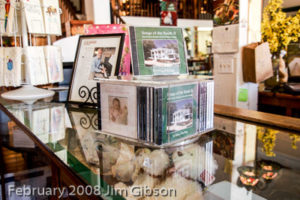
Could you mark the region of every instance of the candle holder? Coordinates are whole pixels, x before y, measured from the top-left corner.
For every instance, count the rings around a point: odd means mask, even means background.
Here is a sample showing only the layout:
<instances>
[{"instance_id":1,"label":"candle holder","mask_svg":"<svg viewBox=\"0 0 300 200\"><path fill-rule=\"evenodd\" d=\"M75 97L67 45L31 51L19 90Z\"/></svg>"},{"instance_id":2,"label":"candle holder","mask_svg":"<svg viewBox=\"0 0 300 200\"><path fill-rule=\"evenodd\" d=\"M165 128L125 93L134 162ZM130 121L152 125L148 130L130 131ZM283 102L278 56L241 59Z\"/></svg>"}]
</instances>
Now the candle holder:
<instances>
[{"instance_id":1,"label":"candle holder","mask_svg":"<svg viewBox=\"0 0 300 200\"><path fill-rule=\"evenodd\" d=\"M261 169L262 175L260 176L266 180L271 180L275 179L278 175L278 173L281 168L281 167L278 163L271 161L265 160L263 160L258 162L258 165Z\"/></svg>"},{"instance_id":2,"label":"candle holder","mask_svg":"<svg viewBox=\"0 0 300 200\"><path fill-rule=\"evenodd\" d=\"M255 168L250 166L242 166L238 168L239 175L240 173L239 179L243 185L253 187L257 185L258 184L261 172Z\"/></svg>"}]
</instances>

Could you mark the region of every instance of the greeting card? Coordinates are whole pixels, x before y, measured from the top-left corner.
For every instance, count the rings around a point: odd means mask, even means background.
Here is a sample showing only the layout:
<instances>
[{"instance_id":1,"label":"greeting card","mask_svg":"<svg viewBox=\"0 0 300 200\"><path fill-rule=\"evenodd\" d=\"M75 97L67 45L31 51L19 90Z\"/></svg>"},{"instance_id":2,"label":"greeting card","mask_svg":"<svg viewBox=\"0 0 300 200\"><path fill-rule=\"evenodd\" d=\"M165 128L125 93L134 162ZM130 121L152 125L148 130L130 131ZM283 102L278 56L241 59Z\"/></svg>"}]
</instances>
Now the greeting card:
<instances>
[{"instance_id":1,"label":"greeting card","mask_svg":"<svg viewBox=\"0 0 300 200\"><path fill-rule=\"evenodd\" d=\"M85 35L101 34L118 33L125 33L124 47L123 50L120 66L119 75L129 75L130 73L130 65L131 59L130 44L128 28L126 25L118 24L109 24L107 25L84 25L84 29Z\"/></svg>"},{"instance_id":2,"label":"greeting card","mask_svg":"<svg viewBox=\"0 0 300 200\"><path fill-rule=\"evenodd\" d=\"M32 122L31 129L43 143L47 143L49 142L50 124L50 110L48 107L47 109L35 110L32 113Z\"/></svg>"},{"instance_id":3,"label":"greeting card","mask_svg":"<svg viewBox=\"0 0 300 200\"><path fill-rule=\"evenodd\" d=\"M16 27L14 23L16 15L15 14L15 7L16 1L14 0L5 0L4 2L0 4L0 33L3 34L10 34L16 32L17 27Z\"/></svg>"},{"instance_id":4,"label":"greeting card","mask_svg":"<svg viewBox=\"0 0 300 200\"><path fill-rule=\"evenodd\" d=\"M52 46L45 46L44 49L44 51L46 63L48 78L49 83L62 82L63 80L63 69L62 60L61 49L60 47Z\"/></svg>"},{"instance_id":5,"label":"greeting card","mask_svg":"<svg viewBox=\"0 0 300 200\"><path fill-rule=\"evenodd\" d=\"M43 16L44 16L45 29L45 33L47 34L56 35L60 35L62 34L61 27L61 23L59 9L59 4L58 0L41 0Z\"/></svg>"},{"instance_id":6,"label":"greeting card","mask_svg":"<svg viewBox=\"0 0 300 200\"><path fill-rule=\"evenodd\" d=\"M65 107L63 106L58 106L50 109L51 114L51 118L50 125L51 123L50 132L50 140L53 144L54 143L65 138Z\"/></svg>"},{"instance_id":7,"label":"greeting card","mask_svg":"<svg viewBox=\"0 0 300 200\"><path fill-rule=\"evenodd\" d=\"M2 35L5 31L5 17L6 13L5 8L5 4L0 3L0 32Z\"/></svg>"},{"instance_id":8,"label":"greeting card","mask_svg":"<svg viewBox=\"0 0 300 200\"><path fill-rule=\"evenodd\" d=\"M38 85L47 84L48 82L47 72L46 67L44 52L44 51L43 47L30 46L24 48L26 57L26 67L28 67L28 71L29 79L32 85Z\"/></svg>"},{"instance_id":9,"label":"greeting card","mask_svg":"<svg viewBox=\"0 0 300 200\"><path fill-rule=\"evenodd\" d=\"M9 86L15 86L13 87L20 86L21 84L21 64L22 52L22 48L20 47L5 47L7 48L3 48L4 53L1 55L4 55L3 72L3 77L4 85L8 87Z\"/></svg>"},{"instance_id":10,"label":"greeting card","mask_svg":"<svg viewBox=\"0 0 300 200\"><path fill-rule=\"evenodd\" d=\"M24 10L27 23L28 31L29 33L36 34L44 34L45 32L43 16L41 7L40 0L22 0L22 1L24 5Z\"/></svg>"}]
</instances>

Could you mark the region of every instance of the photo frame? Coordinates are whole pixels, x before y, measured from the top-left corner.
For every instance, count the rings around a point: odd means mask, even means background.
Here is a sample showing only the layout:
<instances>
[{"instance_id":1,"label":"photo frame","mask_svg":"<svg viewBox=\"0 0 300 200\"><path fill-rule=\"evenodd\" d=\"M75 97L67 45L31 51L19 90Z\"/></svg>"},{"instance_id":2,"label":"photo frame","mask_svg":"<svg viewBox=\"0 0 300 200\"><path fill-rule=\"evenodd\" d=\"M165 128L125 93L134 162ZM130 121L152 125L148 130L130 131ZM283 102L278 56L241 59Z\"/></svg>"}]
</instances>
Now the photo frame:
<instances>
[{"instance_id":1,"label":"photo frame","mask_svg":"<svg viewBox=\"0 0 300 200\"><path fill-rule=\"evenodd\" d=\"M131 61L130 39L129 36L129 29L127 25L123 24L85 24L84 27L84 31L85 35L105 34L120 33L124 33L125 35L122 57L120 63L119 75L123 76L130 75Z\"/></svg>"},{"instance_id":2,"label":"photo frame","mask_svg":"<svg viewBox=\"0 0 300 200\"><path fill-rule=\"evenodd\" d=\"M119 69L120 65L124 43L125 33L117 33L115 34L109 34L87 35L80 36L79 38L73 70L72 75L70 87L68 95L68 102L73 103L83 104L90 105L96 105L97 99L97 91L96 87L97 79L102 78L110 78L114 76L118 76Z\"/></svg>"},{"instance_id":3,"label":"photo frame","mask_svg":"<svg viewBox=\"0 0 300 200\"><path fill-rule=\"evenodd\" d=\"M213 18L214 26L220 26L234 24L238 24L239 22L239 1L237 0L218 0L220 1L216 1L213 3L214 11L214 16Z\"/></svg>"}]
</instances>

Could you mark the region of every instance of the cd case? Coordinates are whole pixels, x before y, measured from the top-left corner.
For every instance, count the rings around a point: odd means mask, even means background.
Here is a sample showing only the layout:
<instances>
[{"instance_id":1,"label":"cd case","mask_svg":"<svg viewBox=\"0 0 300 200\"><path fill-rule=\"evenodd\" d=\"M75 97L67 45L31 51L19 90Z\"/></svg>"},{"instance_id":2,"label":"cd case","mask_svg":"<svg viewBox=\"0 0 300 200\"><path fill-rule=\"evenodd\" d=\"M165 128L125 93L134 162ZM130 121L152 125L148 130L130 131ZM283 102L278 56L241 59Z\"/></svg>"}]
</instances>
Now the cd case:
<instances>
[{"instance_id":1,"label":"cd case","mask_svg":"<svg viewBox=\"0 0 300 200\"><path fill-rule=\"evenodd\" d=\"M133 72L134 75L143 76L166 76L175 75L188 74L186 52L186 47L182 28L174 27L136 27L130 26L129 29L132 62Z\"/></svg>"},{"instance_id":2,"label":"cd case","mask_svg":"<svg viewBox=\"0 0 300 200\"><path fill-rule=\"evenodd\" d=\"M186 79L166 80L140 80L128 79L124 80L100 79L97 85L98 94L97 96L99 112L99 130L109 133L143 141L158 145L168 144L196 134L203 133L213 128L214 82L211 80L207 80L196 78L190 78Z\"/></svg>"}]
</instances>

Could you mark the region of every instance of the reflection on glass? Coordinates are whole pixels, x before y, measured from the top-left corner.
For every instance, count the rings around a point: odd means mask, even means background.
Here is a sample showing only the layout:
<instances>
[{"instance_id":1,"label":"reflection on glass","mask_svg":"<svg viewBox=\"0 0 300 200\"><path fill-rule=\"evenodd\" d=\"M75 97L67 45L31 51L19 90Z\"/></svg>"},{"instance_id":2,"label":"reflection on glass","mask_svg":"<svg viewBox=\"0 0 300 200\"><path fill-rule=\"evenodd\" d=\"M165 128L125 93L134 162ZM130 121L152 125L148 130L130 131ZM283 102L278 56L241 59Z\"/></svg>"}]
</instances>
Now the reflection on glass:
<instances>
[{"instance_id":1,"label":"reflection on glass","mask_svg":"<svg viewBox=\"0 0 300 200\"><path fill-rule=\"evenodd\" d=\"M89 134L92 132L96 130L97 130L98 125L96 124L98 123L97 112L94 110L87 110L83 112L77 109L69 109L69 113L73 127L76 127L76 135L79 141L80 147L84 155L84 157L87 163L94 165L99 165L99 161L96 150L96 147L94 143L95 139L94 139L92 134Z\"/></svg>"},{"instance_id":2,"label":"reflection on glass","mask_svg":"<svg viewBox=\"0 0 300 200\"><path fill-rule=\"evenodd\" d=\"M99 133L95 133L98 154L100 162L100 170L102 179L111 185L122 195L121 191L125 192L125 196L133 198L135 193L132 190L132 188L139 188L139 191L148 189L153 192L158 191L163 188L168 188L173 189L177 196L169 199L183 199L187 198L196 199L203 199L202 188L213 184L215 177L215 173L218 167L212 153L213 147L212 141L197 141L184 146L174 147L163 149L146 147L139 144L129 143L112 136ZM141 197L147 197L144 193Z\"/></svg>"},{"instance_id":3,"label":"reflection on glass","mask_svg":"<svg viewBox=\"0 0 300 200\"><path fill-rule=\"evenodd\" d=\"M272 129L259 127L257 129L258 139L263 142L264 146L263 145L263 150L266 154L266 156L271 157L275 157L276 155L273 151L274 148L276 144L276 133L277 135L278 131Z\"/></svg>"},{"instance_id":4,"label":"reflection on glass","mask_svg":"<svg viewBox=\"0 0 300 200\"><path fill-rule=\"evenodd\" d=\"M262 178L266 179L267 180L271 180L275 179L278 175L278 173L281 167L278 163L272 161L264 160L263 160L258 162L258 167L261 168L262 172Z\"/></svg>"},{"instance_id":5,"label":"reflection on glass","mask_svg":"<svg viewBox=\"0 0 300 200\"><path fill-rule=\"evenodd\" d=\"M69 118L64 104L54 103L51 104L42 102L38 102L32 105L20 104L14 104L7 107L10 112L22 123L33 132L35 136L43 143L48 145L52 147L59 158L66 161L66 150L55 145L60 141L61 141L65 138L66 128L70 126ZM15 135L13 142L17 144L23 143L23 145L34 145L32 140L28 138L29 137L24 133Z\"/></svg>"},{"instance_id":6,"label":"reflection on glass","mask_svg":"<svg viewBox=\"0 0 300 200\"><path fill-rule=\"evenodd\" d=\"M259 181L260 171L255 169L254 167L246 166L241 166L243 167L239 167L238 170L240 174L240 179L241 183L247 186L256 186L256 185Z\"/></svg>"},{"instance_id":7,"label":"reflection on glass","mask_svg":"<svg viewBox=\"0 0 300 200\"><path fill-rule=\"evenodd\" d=\"M60 108L61 104L43 103L31 106L25 105L21 108L9 106L9 110L23 123L32 130L37 137L42 141L69 167L88 184L93 186L100 185L103 193L111 190L116 191L123 197L134 197L130 191L133 186L141 186L141 188L160 189L164 188L173 189L170 193L176 191L176 198L173 196L168 199L232 199L235 195L242 199L300 199L300 149L296 148L299 134L295 132L289 132L218 116L215 116L215 130L192 140L188 144L174 146L161 149L157 147L146 146L136 141L97 132L98 118L96 110L78 109L67 109ZM142 197L146 197L145 190L138 190ZM49 136L44 138L44 134Z\"/></svg>"},{"instance_id":8,"label":"reflection on glass","mask_svg":"<svg viewBox=\"0 0 300 200\"><path fill-rule=\"evenodd\" d=\"M65 136L66 116L65 104L54 104L48 105L50 104L39 102L41 103L36 103L32 105L18 104L13 105L9 107L9 111L13 113L20 122L25 124L42 142L46 143L54 143L60 140L64 139Z\"/></svg>"},{"instance_id":9,"label":"reflection on glass","mask_svg":"<svg viewBox=\"0 0 300 200\"><path fill-rule=\"evenodd\" d=\"M291 132L290 136L290 140L291 138L292 144L291 145L294 150L297 150L298 149L297 142L299 142L300 140L300 135L296 134L292 134Z\"/></svg>"}]
</instances>

